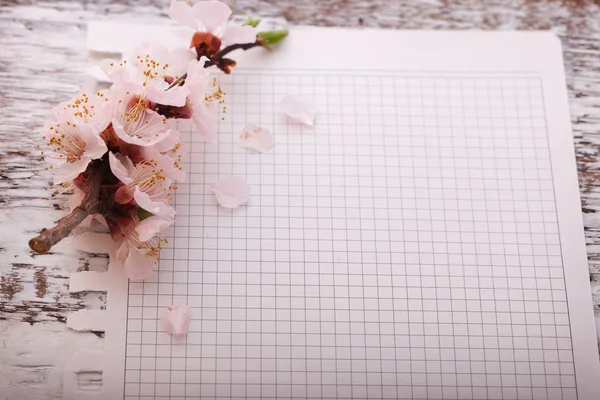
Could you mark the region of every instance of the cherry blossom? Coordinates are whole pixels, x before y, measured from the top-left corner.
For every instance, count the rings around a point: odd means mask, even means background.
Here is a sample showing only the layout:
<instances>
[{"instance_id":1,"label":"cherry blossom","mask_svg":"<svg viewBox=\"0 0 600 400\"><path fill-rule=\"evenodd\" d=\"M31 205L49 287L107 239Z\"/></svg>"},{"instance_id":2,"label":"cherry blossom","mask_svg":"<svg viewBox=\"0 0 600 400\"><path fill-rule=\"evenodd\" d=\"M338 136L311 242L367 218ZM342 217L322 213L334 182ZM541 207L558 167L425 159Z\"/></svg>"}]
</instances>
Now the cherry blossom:
<instances>
[{"instance_id":1,"label":"cherry blossom","mask_svg":"<svg viewBox=\"0 0 600 400\"><path fill-rule=\"evenodd\" d=\"M115 102L114 116L112 120L112 126L118 138L127 143L139 146L151 146L164 140L170 135L172 131L167 124L166 118L150 108L150 104L148 100L129 91L125 91Z\"/></svg>"},{"instance_id":2,"label":"cherry blossom","mask_svg":"<svg viewBox=\"0 0 600 400\"><path fill-rule=\"evenodd\" d=\"M170 5L169 12L170 17L197 32L208 33L221 40L222 47L226 47L231 45L251 43L256 41L257 29L248 25L244 26L236 25L229 20L233 10L226 4L217 0L201 1L192 6L186 2L173 0ZM211 50L218 51L218 48Z\"/></svg>"},{"instance_id":3,"label":"cherry blossom","mask_svg":"<svg viewBox=\"0 0 600 400\"><path fill-rule=\"evenodd\" d=\"M111 235L94 232L84 232L73 237L72 243L75 248L88 252L99 253L106 253L110 254L111 265L122 268L126 277L132 279L144 279L151 275L157 262L159 252L166 240L160 236L160 232L174 221L158 217L151 217L139 222L132 218L122 219L117 227L113 227L113 231Z\"/></svg>"},{"instance_id":4,"label":"cherry blossom","mask_svg":"<svg viewBox=\"0 0 600 400\"><path fill-rule=\"evenodd\" d=\"M113 108L112 93L108 90L103 90L89 95L85 92L79 94L70 100L60 104L52 110L52 119L57 122L71 122L77 124L86 124L92 127L95 132L100 133L104 131L111 121Z\"/></svg>"},{"instance_id":5,"label":"cherry blossom","mask_svg":"<svg viewBox=\"0 0 600 400\"><path fill-rule=\"evenodd\" d=\"M169 51L163 46L157 45L142 45L133 55L122 61L108 60L103 61L102 68L115 85L128 88L128 91L150 102L165 105L180 107L184 105L189 92L185 86L178 85L170 88L171 83L177 80L187 71L188 65L195 57L194 52L185 48Z\"/></svg>"},{"instance_id":6,"label":"cherry blossom","mask_svg":"<svg viewBox=\"0 0 600 400\"><path fill-rule=\"evenodd\" d=\"M243 130L238 139L238 144L242 147L257 152L263 152L273 147L274 145L274 140L273 136L269 130L263 127L254 124L250 125L247 125Z\"/></svg>"},{"instance_id":7,"label":"cherry blossom","mask_svg":"<svg viewBox=\"0 0 600 400\"><path fill-rule=\"evenodd\" d=\"M92 127L86 124L79 124L68 121L52 122L42 137L51 151L42 153L53 167L55 171L54 183L58 184L72 180L84 172L91 161L101 158L107 151L107 147L100 135L96 133Z\"/></svg>"},{"instance_id":8,"label":"cherry blossom","mask_svg":"<svg viewBox=\"0 0 600 400\"><path fill-rule=\"evenodd\" d=\"M228 177L221 178L212 188L217 201L222 207L229 208L236 208L240 205L245 203L249 200L250 194L250 187L242 177L238 176L226 176Z\"/></svg>"},{"instance_id":9,"label":"cherry blossom","mask_svg":"<svg viewBox=\"0 0 600 400\"><path fill-rule=\"evenodd\" d=\"M127 222L122 222L116 227L118 233L113 233L112 237L121 243L119 247L111 256L111 261L123 268L126 276L131 279L144 279L151 275L157 262L159 252L166 241L160 234L163 229L169 226L173 223L172 219L153 216L136 223L135 219L131 219Z\"/></svg>"},{"instance_id":10,"label":"cherry blossom","mask_svg":"<svg viewBox=\"0 0 600 400\"><path fill-rule=\"evenodd\" d=\"M161 327L169 334L176 336L185 335L189 329L190 317L190 308L186 305L172 305L161 311L160 318Z\"/></svg>"},{"instance_id":11,"label":"cherry blossom","mask_svg":"<svg viewBox=\"0 0 600 400\"><path fill-rule=\"evenodd\" d=\"M110 253L111 266L121 267L128 278L143 279L153 272L162 244L167 242L161 232L174 223L175 211L169 204L177 184L187 177L182 167L181 136L174 125L176 118L192 119L202 140L212 141L215 137L217 109L226 112L224 93L206 69L211 67L229 74L237 62L229 56L235 50L246 51L256 47L270 48L289 34L286 29L257 32L260 19L248 18L242 24L238 18L231 18L232 12L229 6L219 1L209 0L192 6L173 0L168 14L193 30L190 47L170 50L161 45L143 44L121 61L105 60L101 68L112 83L111 89L94 92L82 92L53 109L43 137L49 149L42 152L55 174L52 197L67 193L71 196L66 208L70 209L70 215L61 219L52 227L43 230L29 241L29 248L40 254L45 254L57 243L72 234L89 233L87 242L78 235L73 242L83 242L86 249ZM221 207L234 208L249 201L250 187L240 176L222 178L212 189ZM268 130L257 126L248 126L239 139L240 146L255 151L264 151L273 146L273 139ZM188 309L174 307L169 309L168 330L177 335L186 332L189 319ZM98 236L99 231L111 233Z\"/></svg>"},{"instance_id":12,"label":"cherry blossom","mask_svg":"<svg viewBox=\"0 0 600 400\"><path fill-rule=\"evenodd\" d=\"M154 159L149 159L134 165L128 157L110 152L109 157L110 168L113 173L123 184L115 193L115 202L122 204L126 204L134 200L137 205L143 209L157 216L169 218L173 218L176 212L168 205L168 201L172 199L171 192L172 188L172 181L166 177L158 162Z\"/></svg>"},{"instance_id":13,"label":"cherry blossom","mask_svg":"<svg viewBox=\"0 0 600 400\"><path fill-rule=\"evenodd\" d=\"M280 103L281 112L287 115L292 120L312 127L316 116L317 110L313 100L307 96L295 94L284 97Z\"/></svg>"}]
</instances>

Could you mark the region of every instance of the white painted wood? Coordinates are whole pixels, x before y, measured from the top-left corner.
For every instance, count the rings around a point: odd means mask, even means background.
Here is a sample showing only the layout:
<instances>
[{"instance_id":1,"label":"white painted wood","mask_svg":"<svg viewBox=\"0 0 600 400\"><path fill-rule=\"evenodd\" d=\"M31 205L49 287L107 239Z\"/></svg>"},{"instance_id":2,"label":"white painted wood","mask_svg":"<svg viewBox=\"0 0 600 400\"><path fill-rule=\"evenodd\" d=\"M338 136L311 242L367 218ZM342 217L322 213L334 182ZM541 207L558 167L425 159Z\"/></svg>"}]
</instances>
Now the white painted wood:
<instances>
[{"instance_id":1,"label":"white painted wood","mask_svg":"<svg viewBox=\"0 0 600 400\"><path fill-rule=\"evenodd\" d=\"M61 397L62 369L66 356L76 349L102 347L101 334L69 331L64 320L69 312L82 309L99 309L106 300L101 293L70 295L68 291L68 277L75 270L106 270L107 260L102 257L93 257L70 249L68 242L59 244L50 255L32 256L26 242L39 230L50 225L63 215L62 201L48 200L50 175L43 171L45 164L35 149L39 130L52 107L76 92L85 81L85 71L92 65L86 52L86 21L100 19L137 22L165 22L168 0L141 0L55 1L7 0L0 4L0 386L0 399L56 399ZM313 0L235 0L232 6L246 14L283 17L292 23L334 26L361 26L412 29L552 29L563 41L576 149L594 303L597 311L600 303L600 133L600 8L597 1L577 0L553 1L453 0L334 0L317 2Z\"/></svg>"}]
</instances>

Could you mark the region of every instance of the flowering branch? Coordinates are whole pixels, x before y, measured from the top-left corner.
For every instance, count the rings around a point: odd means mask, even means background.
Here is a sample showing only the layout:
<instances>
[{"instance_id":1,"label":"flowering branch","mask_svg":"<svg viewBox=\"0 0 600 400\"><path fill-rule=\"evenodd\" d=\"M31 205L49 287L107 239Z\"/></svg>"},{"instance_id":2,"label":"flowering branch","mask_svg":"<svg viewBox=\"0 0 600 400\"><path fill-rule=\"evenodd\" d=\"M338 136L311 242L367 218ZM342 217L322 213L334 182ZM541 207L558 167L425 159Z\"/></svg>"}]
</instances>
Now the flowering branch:
<instances>
[{"instance_id":1,"label":"flowering branch","mask_svg":"<svg viewBox=\"0 0 600 400\"><path fill-rule=\"evenodd\" d=\"M42 230L39 235L29 241L30 248L37 253L45 253L72 232L89 216L98 216L105 224L115 245L110 259L124 268L127 277L144 279L152 272L165 239L160 232L175 222L175 211L169 204L177 185L186 176L181 166L180 135L167 120L179 118L192 119L201 139L212 141L216 128L216 111L224 101L223 92L206 68L214 65L228 74L236 62L224 56L237 49L247 50L254 47L268 47L284 38L288 31L257 32L258 19L250 19L242 26L230 20L231 8L220 1L208 0L191 6L181 1L172 1L169 11L170 16L194 29L190 47L169 51L163 46L141 45L132 57L121 61L104 60L102 68L113 83L110 89L90 95L83 93L55 108L42 136L49 150L42 152L55 173L54 182L65 192L72 191L70 214L60 219L54 227Z\"/></svg>"},{"instance_id":2,"label":"flowering branch","mask_svg":"<svg viewBox=\"0 0 600 400\"><path fill-rule=\"evenodd\" d=\"M102 187L102 162L96 161L90 165L86 171L84 179L85 179L84 188L86 194L80 205L74 208L70 214L60 219L55 226L49 229L43 229L38 236L29 241L29 245L32 250L41 254L47 253L52 247L70 234L84 219L90 215L98 213L100 192Z\"/></svg>"},{"instance_id":3,"label":"flowering branch","mask_svg":"<svg viewBox=\"0 0 600 400\"><path fill-rule=\"evenodd\" d=\"M233 51L238 49L247 50L258 46L262 46L261 42L257 40L256 42L243 44L237 44L229 46L221 50L204 62L204 69L212 66L216 66L224 72L230 75L231 69L229 69L237 64L233 60L224 58L224 56ZM188 74L186 73L171 84L167 89L167 91L177 86L183 85ZM200 60L202 56L206 56L207 54L199 53L196 58Z\"/></svg>"},{"instance_id":4,"label":"flowering branch","mask_svg":"<svg viewBox=\"0 0 600 400\"><path fill-rule=\"evenodd\" d=\"M231 45L221 50L217 53L211 58L205 62L204 67L207 68L214 65L215 66L227 74L230 74L231 68L237 65L235 61L224 57L231 52L240 49L244 51L258 46L262 46L262 42L257 39L254 43L237 44Z\"/></svg>"}]
</instances>

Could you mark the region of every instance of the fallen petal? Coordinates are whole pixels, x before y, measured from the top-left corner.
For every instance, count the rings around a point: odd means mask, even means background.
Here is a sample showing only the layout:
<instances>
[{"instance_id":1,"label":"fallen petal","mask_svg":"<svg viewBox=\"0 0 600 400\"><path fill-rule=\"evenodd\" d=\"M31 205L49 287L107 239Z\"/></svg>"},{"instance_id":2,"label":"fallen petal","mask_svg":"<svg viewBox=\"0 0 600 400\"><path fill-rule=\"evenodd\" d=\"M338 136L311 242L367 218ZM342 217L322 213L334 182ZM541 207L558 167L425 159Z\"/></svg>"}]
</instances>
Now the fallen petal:
<instances>
[{"instance_id":1,"label":"fallen petal","mask_svg":"<svg viewBox=\"0 0 600 400\"><path fill-rule=\"evenodd\" d=\"M250 187L243 178L236 176L229 176L219 180L212 188L218 203L225 208L235 208L242 204L246 203L249 199L250 195Z\"/></svg>"},{"instance_id":2,"label":"fallen petal","mask_svg":"<svg viewBox=\"0 0 600 400\"><path fill-rule=\"evenodd\" d=\"M188 305L174 305L162 310L160 317L161 327L168 333L175 336L184 335L187 333L189 327L190 317L190 311Z\"/></svg>"},{"instance_id":3,"label":"fallen petal","mask_svg":"<svg viewBox=\"0 0 600 400\"><path fill-rule=\"evenodd\" d=\"M263 152L273 147L274 145L274 139L269 129L256 125L247 125L242 132L238 140L238 143L241 147L258 152Z\"/></svg>"},{"instance_id":4,"label":"fallen petal","mask_svg":"<svg viewBox=\"0 0 600 400\"><path fill-rule=\"evenodd\" d=\"M309 126L313 126L317 111L314 102L311 98L301 95L288 95L281 101L280 106L281 112L285 114L293 120Z\"/></svg>"}]
</instances>

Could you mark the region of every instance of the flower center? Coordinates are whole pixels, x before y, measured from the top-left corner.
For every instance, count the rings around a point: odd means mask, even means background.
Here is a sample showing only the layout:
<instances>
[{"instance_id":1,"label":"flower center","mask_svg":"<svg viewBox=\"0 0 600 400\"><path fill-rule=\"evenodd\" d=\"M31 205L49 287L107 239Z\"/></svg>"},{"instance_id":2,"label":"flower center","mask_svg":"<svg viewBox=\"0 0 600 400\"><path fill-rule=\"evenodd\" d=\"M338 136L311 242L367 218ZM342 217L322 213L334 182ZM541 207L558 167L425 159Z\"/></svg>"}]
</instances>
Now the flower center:
<instances>
[{"instance_id":1,"label":"flower center","mask_svg":"<svg viewBox=\"0 0 600 400\"><path fill-rule=\"evenodd\" d=\"M58 159L66 159L69 163L80 159L85 150L85 142L72 133L77 126L68 122L65 123L72 129L64 129L58 124L49 128L53 134L47 141L47 145L52 148L53 152L58 154Z\"/></svg>"},{"instance_id":2,"label":"flower center","mask_svg":"<svg viewBox=\"0 0 600 400\"><path fill-rule=\"evenodd\" d=\"M169 68L169 64L165 64L163 65L159 62L151 58L149 54L142 56L138 54L137 57L138 66L141 67L138 71L141 70L143 77L143 81L142 85L145 87L150 83L154 81L161 81L166 82L169 78L174 79L165 74L165 71Z\"/></svg>"}]
</instances>

